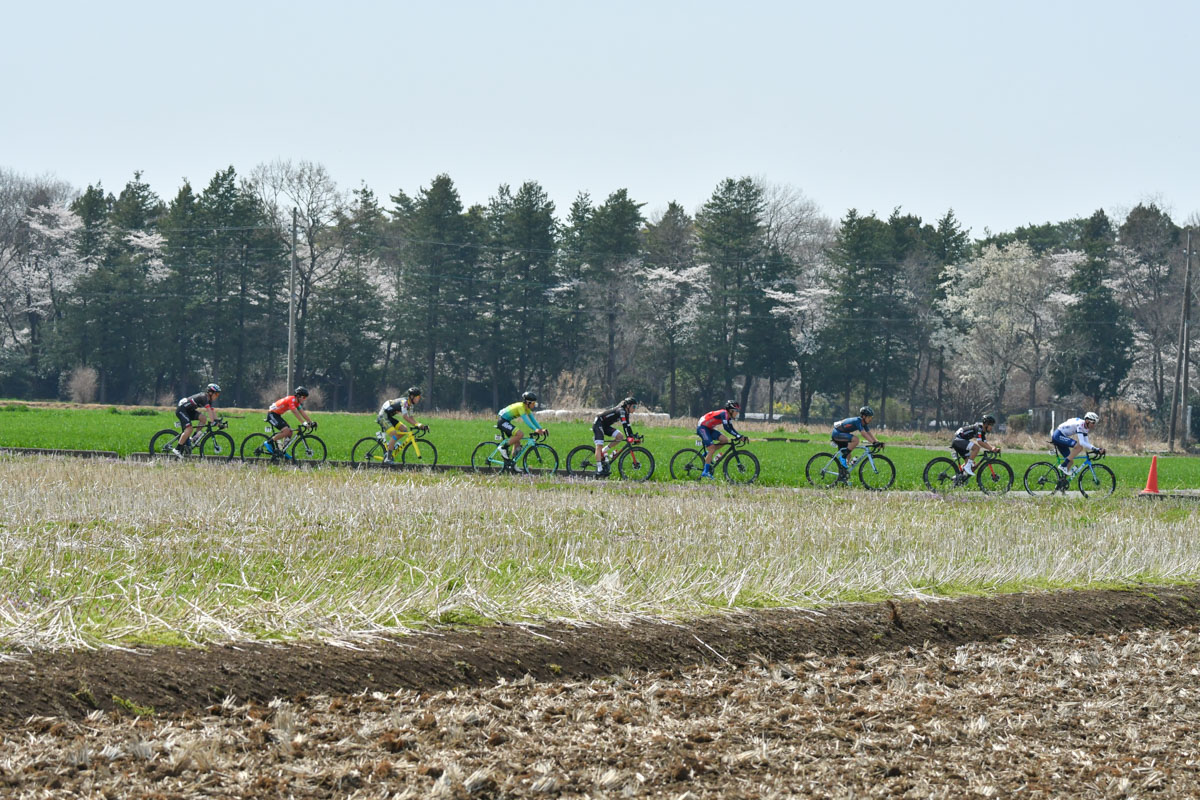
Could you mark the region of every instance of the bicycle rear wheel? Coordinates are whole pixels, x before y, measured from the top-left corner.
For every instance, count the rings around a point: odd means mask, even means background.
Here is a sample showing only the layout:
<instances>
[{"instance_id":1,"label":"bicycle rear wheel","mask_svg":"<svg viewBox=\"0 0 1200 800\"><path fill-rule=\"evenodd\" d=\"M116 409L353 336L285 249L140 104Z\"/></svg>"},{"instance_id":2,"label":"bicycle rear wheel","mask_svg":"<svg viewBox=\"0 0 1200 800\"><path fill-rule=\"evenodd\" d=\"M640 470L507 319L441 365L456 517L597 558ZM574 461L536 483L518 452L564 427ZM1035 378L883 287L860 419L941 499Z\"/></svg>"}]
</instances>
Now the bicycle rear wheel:
<instances>
[{"instance_id":1,"label":"bicycle rear wheel","mask_svg":"<svg viewBox=\"0 0 1200 800\"><path fill-rule=\"evenodd\" d=\"M823 452L813 455L806 464L805 477L811 485L820 488L829 488L835 485L840 481L844 483L848 477L845 469L838 462L834 454Z\"/></svg>"},{"instance_id":2,"label":"bicycle rear wheel","mask_svg":"<svg viewBox=\"0 0 1200 800\"><path fill-rule=\"evenodd\" d=\"M596 465L594 447L587 445L579 445L571 450L568 454L565 463L565 468L568 475L580 476L595 472Z\"/></svg>"},{"instance_id":3,"label":"bicycle rear wheel","mask_svg":"<svg viewBox=\"0 0 1200 800\"><path fill-rule=\"evenodd\" d=\"M353 445L351 453L351 461L366 465L374 465L381 464L386 453L383 443L374 437L363 437Z\"/></svg>"},{"instance_id":4,"label":"bicycle rear wheel","mask_svg":"<svg viewBox=\"0 0 1200 800\"><path fill-rule=\"evenodd\" d=\"M753 453L743 450L733 451L723 460L724 464L723 469L726 480L732 483L743 484L749 484L754 482L760 474L760 465L758 459Z\"/></svg>"},{"instance_id":5,"label":"bicycle rear wheel","mask_svg":"<svg viewBox=\"0 0 1200 800\"><path fill-rule=\"evenodd\" d=\"M888 490L893 484L896 476L895 467L889 458L879 455L873 455L868 458L864 456L859 466L859 480L866 489L876 491Z\"/></svg>"},{"instance_id":6,"label":"bicycle rear wheel","mask_svg":"<svg viewBox=\"0 0 1200 800\"><path fill-rule=\"evenodd\" d=\"M537 443L527 448L522 458L522 469L526 472L533 470L547 472L552 475L557 471L559 464L559 458L557 452L549 445L542 443Z\"/></svg>"},{"instance_id":7,"label":"bicycle rear wheel","mask_svg":"<svg viewBox=\"0 0 1200 800\"><path fill-rule=\"evenodd\" d=\"M985 462L978 467L976 474L976 482L983 493L991 495L1001 495L1007 493L1011 488L1014 482L1014 473L1010 465L1003 461L996 459Z\"/></svg>"},{"instance_id":8,"label":"bicycle rear wheel","mask_svg":"<svg viewBox=\"0 0 1200 800\"><path fill-rule=\"evenodd\" d=\"M498 451L500 446L494 441L485 441L478 444L473 451L471 457L471 467L475 472L491 474L498 474L503 468L502 454Z\"/></svg>"},{"instance_id":9,"label":"bicycle rear wheel","mask_svg":"<svg viewBox=\"0 0 1200 800\"><path fill-rule=\"evenodd\" d=\"M1089 467L1085 467L1078 477L1077 485L1080 492L1086 497L1108 497L1115 491L1116 482L1115 475L1106 465L1093 464Z\"/></svg>"},{"instance_id":10,"label":"bicycle rear wheel","mask_svg":"<svg viewBox=\"0 0 1200 800\"><path fill-rule=\"evenodd\" d=\"M294 461L303 461L324 462L327 457L327 449L325 443L319 437L309 434L302 434L296 438L289 450Z\"/></svg>"},{"instance_id":11,"label":"bicycle rear wheel","mask_svg":"<svg viewBox=\"0 0 1200 800\"><path fill-rule=\"evenodd\" d=\"M619 457L617 464L618 472L621 478L640 482L648 480L653 474L655 466L654 456L644 447L636 446L628 449Z\"/></svg>"},{"instance_id":12,"label":"bicycle rear wheel","mask_svg":"<svg viewBox=\"0 0 1200 800\"><path fill-rule=\"evenodd\" d=\"M181 432L171 429L163 429L154 434L150 440L149 451L150 455L173 455L170 450L175 446Z\"/></svg>"},{"instance_id":13,"label":"bicycle rear wheel","mask_svg":"<svg viewBox=\"0 0 1200 800\"><path fill-rule=\"evenodd\" d=\"M932 492L943 494L951 490L965 485L965 481L958 481L959 471L956 462L947 457L936 457L926 464L923 474L923 481L927 489Z\"/></svg>"},{"instance_id":14,"label":"bicycle rear wheel","mask_svg":"<svg viewBox=\"0 0 1200 800\"><path fill-rule=\"evenodd\" d=\"M401 462L405 465L431 467L437 465L438 454L435 446L429 441L425 439L415 439L406 444L401 451Z\"/></svg>"},{"instance_id":15,"label":"bicycle rear wheel","mask_svg":"<svg viewBox=\"0 0 1200 800\"><path fill-rule=\"evenodd\" d=\"M267 449L268 436L261 433L255 433L247 436L240 445L240 456L243 461L270 461L276 459L278 454Z\"/></svg>"},{"instance_id":16,"label":"bicycle rear wheel","mask_svg":"<svg viewBox=\"0 0 1200 800\"><path fill-rule=\"evenodd\" d=\"M237 451L232 437L226 433L218 431L211 434L202 441L199 454L203 457L210 457L231 460Z\"/></svg>"},{"instance_id":17,"label":"bicycle rear wheel","mask_svg":"<svg viewBox=\"0 0 1200 800\"><path fill-rule=\"evenodd\" d=\"M1048 462L1035 462L1028 467L1023 477L1023 484L1027 492L1032 496L1038 496L1045 493L1053 494L1059 490L1059 481L1063 476L1057 466Z\"/></svg>"},{"instance_id":18,"label":"bicycle rear wheel","mask_svg":"<svg viewBox=\"0 0 1200 800\"><path fill-rule=\"evenodd\" d=\"M704 454L702 450L682 449L673 455L669 464L669 470L672 478L678 480L698 480L701 476L704 465Z\"/></svg>"}]
</instances>

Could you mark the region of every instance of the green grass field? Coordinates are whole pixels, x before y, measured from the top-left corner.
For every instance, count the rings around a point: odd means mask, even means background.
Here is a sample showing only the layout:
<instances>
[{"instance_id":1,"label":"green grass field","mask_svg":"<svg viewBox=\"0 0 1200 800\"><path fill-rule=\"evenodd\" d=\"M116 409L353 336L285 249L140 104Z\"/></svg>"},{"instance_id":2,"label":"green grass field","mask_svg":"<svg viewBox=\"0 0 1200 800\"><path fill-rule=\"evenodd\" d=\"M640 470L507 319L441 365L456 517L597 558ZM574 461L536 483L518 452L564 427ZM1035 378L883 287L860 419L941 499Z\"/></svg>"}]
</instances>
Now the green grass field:
<instances>
[{"instance_id":1,"label":"green grass field","mask_svg":"<svg viewBox=\"0 0 1200 800\"><path fill-rule=\"evenodd\" d=\"M59 408L0 402L0 447L26 447L115 451L122 456L146 450L153 432L174 426L175 417L169 410L146 408L127 410L99 407ZM748 448L758 456L763 470L758 483L765 486L805 486L804 465L812 454L829 448L824 429L802 434L795 429L750 422L741 426L754 440ZM493 437L492 418L445 418L423 414L419 417L431 426L429 438L437 447L441 464L468 464L475 444ZM377 430L372 414L324 413L317 411L313 416L319 423L317 434L327 443L330 460L348 460L354 441ZM919 490L925 463L946 450L912 445L912 440L883 434L883 440L891 443L884 454L896 464L896 490ZM669 480L669 460L674 452L695 442L692 425L664 425L637 426L646 436L645 446L656 456L655 480ZM1200 459L1179 456L1159 458L1159 485L1162 490L1200 488ZM1145 485L1150 463L1148 456L1120 455L1104 460L1117 475L1119 494L1140 491ZM591 441L589 422L558 422L546 417L542 421L552 433L548 441L558 452L563 467L569 449ZM230 422L229 432L238 446L248 434L264 430L263 411L228 410L223 413ZM1034 461L1048 458L1045 452L1009 452L1004 455L1015 471L1014 490L1019 490L1024 469ZM781 437L811 440L807 443L763 440Z\"/></svg>"}]
</instances>

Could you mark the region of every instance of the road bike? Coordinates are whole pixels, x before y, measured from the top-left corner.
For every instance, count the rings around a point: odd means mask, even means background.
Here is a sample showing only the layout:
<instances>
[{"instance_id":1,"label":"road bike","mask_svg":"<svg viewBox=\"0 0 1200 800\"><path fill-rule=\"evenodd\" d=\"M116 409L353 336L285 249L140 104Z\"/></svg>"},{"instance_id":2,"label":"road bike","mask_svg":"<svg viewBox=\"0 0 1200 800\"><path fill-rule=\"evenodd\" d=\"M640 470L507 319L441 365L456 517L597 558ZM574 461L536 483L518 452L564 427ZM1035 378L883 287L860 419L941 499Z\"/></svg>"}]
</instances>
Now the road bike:
<instances>
[{"instance_id":1,"label":"road bike","mask_svg":"<svg viewBox=\"0 0 1200 800\"><path fill-rule=\"evenodd\" d=\"M814 455L806 462L805 473L806 478L811 485L821 488L829 488L841 485L847 485L856 465L858 469L859 481L865 489L880 491L890 488L895 480L896 473L894 463L888 458L878 454L883 448L882 442L868 445L859 444L854 450L863 449L863 455L851 458L844 467L838 460L836 453L821 452Z\"/></svg>"},{"instance_id":2,"label":"road bike","mask_svg":"<svg viewBox=\"0 0 1200 800\"><path fill-rule=\"evenodd\" d=\"M745 436L735 438L724 444L719 445L712 462L712 472L715 476L717 467L721 466L726 480L732 483L747 484L754 482L760 474L760 463L755 455L743 447L750 440ZM670 475L677 480L699 480L702 476L707 449L699 439L694 448L684 448L673 454L669 464Z\"/></svg>"},{"instance_id":3,"label":"road bike","mask_svg":"<svg viewBox=\"0 0 1200 800\"><path fill-rule=\"evenodd\" d=\"M327 457L327 449L324 441L311 433L313 425L309 423L303 423L295 427L293 437L274 442L269 442L274 429L267 427L267 433L256 433L248 435L241 444L240 453L243 461L300 461L323 462Z\"/></svg>"},{"instance_id":4,"label":"road bike","mask_svg":"<svg viewBox=\"0 0 1200 800\"><path fill-rule=\"evenodd\" d=\"M1000 459L997 453L990 451L983 451L976 459L974 474L969 475L962 470L966 462L955 450L954 457L937 457L928 462L923 473L924 484L931 492L942 493L968 486L973 478L980 490L986 494L1002 495L1010 490L1014 482L1014 473L1012 467L1006 462Z\"/></svg>"},{"instance_id":5,"label":"road bike","mask_svg":"<svg viewBox=\"0 0 1200 800\"><path fill-rule=\"evenodd\" d=\"M557 452L543 441L548 437L548 431L540 434L535 433L522 438L519 450L512 458L506 458L500 447L507 438L498 434L493 440L481 442L474 449L471 456L471 466L474 471L482 473L497 474L502 472L515 473L519 470L526 473L533 471L546 471L552 474L558 470L559 460Z\"/></svg>"},{"instance_id":6,"label":"road bike","mask_svg":"<svg viewBox=\"0 0 1200 800\"><path fill-rule=\"evenodd\" d=\"M1069 473L1064 473L1059 467L1066 464L1066 458L1060 456L1056 463L1044 462L1036 462L1030 465L1024 475L1023 481L1026 491L1033 496L1048 492L1052 495L1061 491L1065 495L1074 479L1079 492L1086 497L1108 497L1116 490L1116 479L1112 470L1105 465L1095 463L1105 456L1104 452L1096 447L1077 457L1077 462Z\"/></svg>"},{"instance_id":7,"label":"road bike","mask_svg":"<svg viewBox=\"0 0 1200 800\"><path fill-rule=\"evenodd\" d=\"M398 432L399 439L389 459L385 444L389 431L381 431L370 437L365 437L357 441L352 448L351 459L355 463L374 465L391 465L397 463L396 454L399 453L398 463L410 466L424 466L431 467L436 465L438 456L436 447L424 437L428 434L428 426L423 425L416 429L410 428L402 432Z\"/></svg>"},{"instance_id":8,"label":"road bike","mask_svg":"<svg viewBox=\"0 0 1200 800\"><path fill-rule=\"evenodd\" d=\"M230 460L236 453L235 443L230 435L223 431L228 425L227 421L222 419L202 426L193 426L193 432L186 443L180 441L181 434L180 423L176 422L176 429L164 429L155 433L150 440L149 451L150 455L167 455L182 458L193 455Z\"/></svg>"},{"instance_id":9,"label":"road bike","mask_svg":"<svg viewBox=\"0 0 1200 800\"><path fill-rule=\"evenodd\" d=\"M650 480L655 468L655 459L648 449L638 446L645 440L640 435L623 439L620 445L614 441L604 444L601 451L603 469L599 476L606 477L611 474L611 466L615 461L618 475L623 479L638 481ZM596 475L595 445L579 445L568 453L565 463L567 475Z\"/></svg>"}]
</instances>

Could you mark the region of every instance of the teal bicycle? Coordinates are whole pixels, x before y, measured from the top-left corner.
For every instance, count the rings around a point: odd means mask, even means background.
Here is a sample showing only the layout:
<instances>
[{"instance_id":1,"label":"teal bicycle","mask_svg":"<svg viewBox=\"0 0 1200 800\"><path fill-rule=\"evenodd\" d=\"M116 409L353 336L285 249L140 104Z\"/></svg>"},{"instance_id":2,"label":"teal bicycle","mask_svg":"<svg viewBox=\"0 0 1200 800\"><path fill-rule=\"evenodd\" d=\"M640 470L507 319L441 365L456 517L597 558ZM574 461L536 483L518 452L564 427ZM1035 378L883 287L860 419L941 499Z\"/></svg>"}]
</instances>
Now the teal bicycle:
<instances>
[{"instance_id":1,"label":"teal bicycle","mask_svg":"<svg viewBox=\"0 0 1200 800\"><path fill-rule=\"evenodd\" d=\"M1106 453L1096 447L1077 457L1077 462L1069 473L1065 473L1059 468L1067 462L1065 458L1058 458L1057 463L1043 462L1036 462L1029 466L1024 475L1023 481L1026 490L1032 497L1048 493L1052 495L1060 492L1065 495L1074 480L1081 494L1085 497L1107 497L1114 493L1116 485L1115 475L1109 467L1097 463Z\"/></svg>"},{"instance_id":2,"label":"teal bicycle","mask_svg":"<svg viewBox=\"0 0 1200 800\"><path fill-rule=\"evenodd\" d=\"M543 441L548 437L548 432L541 434L535 433L522 438L520 449L510 458L506 458L500 447L504 440L498 436L492 440L479 443L471 454L471 467L476 472L492 474L541 471L553 474L558 470L559 460L557 452Z\"/></svg>"},{"instance_id":3,"label":"teal bicycle","mask_svg":"<svg viewBox=\"0 0 1200 800\"><path fill-rule=\"evenodd\" d=\"M883 445L877 443L868 445L860 444L855 448L864 450L863 455L851 459L844 468L838 460L836 453L822 452L813 455L808 461L805 468L805 475L810 485L820 488L829 488L848 485L853 470L857 465L860 484L868 490L882 491L890 488L895 481L896 473L894 464L887 457L877 454L883 449Z\"/></svg>"}]
</instances>

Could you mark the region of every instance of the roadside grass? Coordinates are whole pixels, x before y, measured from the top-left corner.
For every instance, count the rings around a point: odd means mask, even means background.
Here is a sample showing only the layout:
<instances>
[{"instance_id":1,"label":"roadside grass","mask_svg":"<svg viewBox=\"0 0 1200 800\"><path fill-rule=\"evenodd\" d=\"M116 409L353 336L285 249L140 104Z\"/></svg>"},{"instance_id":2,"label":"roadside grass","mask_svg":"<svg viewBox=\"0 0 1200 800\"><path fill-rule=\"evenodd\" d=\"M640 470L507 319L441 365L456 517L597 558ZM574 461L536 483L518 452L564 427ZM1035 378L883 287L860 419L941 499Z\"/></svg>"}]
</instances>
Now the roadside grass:
<instances>
[{"instance_id":1,"label":"roadside grass","mask_svg":"<svg viewBox=\"0 0 1200 800\"><path fill-rule=\"evenodd\" d=\"M99 407L56 408L16 403L0 403L0 447L24 447L115 451L122 456L146 450L153 432L174 426L174 413L167 409ZM762 469L758 484L765 486L805 486L804 466L815 452L831 451L824 428L803 432L776 424L750 422L739 426L754 439L748 448L759 457ZM437 446L439 463L469 465L471 452L479 442L494 439L493 417L433 416L422 413L417 417L431 425L430 440ZM926 434L892 437L884 433L882 439L893 443L882 453L896 464L896 490L921 490L923 469L930 459L948 453L948 446L927 447L914 442L938 442ZM349 460L354 442L377 431L373 415L315 411L319 435L327 444L330 460ZM656 458L654 481L669 481L669 461L677 450L695 445L694 427L677 420L670 423L635 421L635 426L646 435L645 445ZM1200 488L1200 459L1183 456L1160 457L1158 471L1160 490ZM589 421L557 421L548 417L541 420L552 433L548 441L559 453L561 469L570 450L580 444L589 444L592 436ZM1144 488L1151 462L1147 455L1111 455L1103 461L1117 474L1119 494ZM265 414L262 410L221 409L237 447L248 434L263 431ZM1015 469L1014 491L1020 491L1022 474L1031 462L1050 458L1047 452L1005 452L1004 458ZM857 486L857 472L851 484Z\"/></svg>"},{"instance_id":2,"label":"roadside grass","mask_svg":"<svg viewBox=\"0 0 1200 800\"><path fill-rule=\"evenodd\" d=\"M94 462L60 458L0 457L0 652L145 643L199 644L224 641L301 639L350 642L432 625L544 620L619 621L644 616L685 618L731 610L783 606L811 607L888 597L935 597L1042 589L1179 583L1200 579L1200 507L1173 500L1146 502L1127 497L1091 502L1076 498L957 498L780 488L672 484L628 486L462 475L250 468L239 464Z\"/></svg>"}]
</instances>

